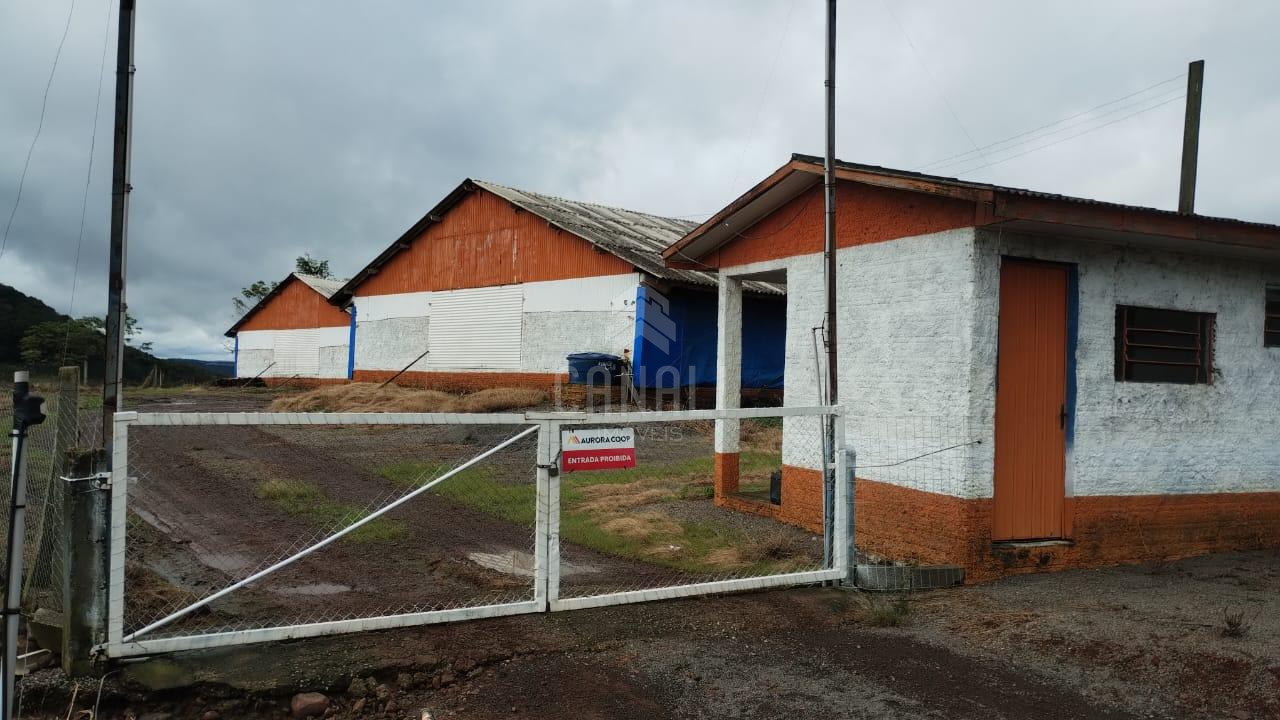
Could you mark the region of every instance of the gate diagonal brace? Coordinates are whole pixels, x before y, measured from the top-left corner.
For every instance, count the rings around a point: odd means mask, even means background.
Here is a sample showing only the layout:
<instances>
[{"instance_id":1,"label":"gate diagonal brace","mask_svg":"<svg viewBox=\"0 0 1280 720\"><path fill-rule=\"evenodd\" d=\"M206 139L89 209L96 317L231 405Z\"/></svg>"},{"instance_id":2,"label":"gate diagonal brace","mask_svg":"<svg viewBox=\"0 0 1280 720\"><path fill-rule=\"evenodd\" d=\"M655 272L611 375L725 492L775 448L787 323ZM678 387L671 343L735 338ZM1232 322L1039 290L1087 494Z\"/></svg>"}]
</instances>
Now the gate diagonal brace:
<instances>
[{"instance_id":1,"label":"gate diagonal brace","mask_svg":"<svg viewBox=\"0 0 1280 720\"><path fill-rule=\"evenodd\" d=\"M124 637L121 642L129 642L175 621L287 566L325 547L370 522L429 490L444 481L524 438L539 431L540 425L533 425L501 443L485 451L352 524L316 543L215 593L193 603L154 622Z\"/></svg>"}]
</instances>

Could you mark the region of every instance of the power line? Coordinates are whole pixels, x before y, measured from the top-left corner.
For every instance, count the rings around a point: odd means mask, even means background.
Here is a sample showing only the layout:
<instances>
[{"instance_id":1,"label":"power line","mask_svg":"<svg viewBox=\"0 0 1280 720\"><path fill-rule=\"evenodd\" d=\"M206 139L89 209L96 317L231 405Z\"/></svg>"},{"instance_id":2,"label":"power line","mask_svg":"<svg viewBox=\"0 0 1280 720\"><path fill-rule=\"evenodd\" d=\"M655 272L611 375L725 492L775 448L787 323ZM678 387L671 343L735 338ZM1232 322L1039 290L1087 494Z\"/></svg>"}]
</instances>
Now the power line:
<instances>
[{"instance_id":1,"label":"power line","mask_svg":"<svg viewBox=\"0 0 1280 720\"><path fill-rule=\"evenodd\" d=\"M86 225L87 205L93 170L96 145L96 138L101 105L101 97L105 73L105 62L109 48L112 8L112 0L106 0L106 13L97 89L82 202L79 231L73 268L73 273L67 314L74 319L74 308L83 243ZM64 339L61 364L65 364L68 350L70 333L72 325L68 323Z\"/></svg>"},{"instance_id":2,"label":"power line","mask_svg":"<svg viewBox=\"0 0 1280 720\"><path fill-rule=\"evenodd\" d=\"M1123 121L1137 115L1145 113L1184 98L1186 94L1181 94L1156 104L1134 112L1103 124L1057 140L996 161L969 168L957 174L964 174L996 165L1009 161L1038 150L1053 146Z\"/></svg>"},{"instance_id":3,"label":"power line","mask_svg":"<svg viewBox=\"0 0 1280 720\"><path fill-rule=\"evenodd\" d=\"M25 162L20 177L14 203L5 228L3 236L0 240L0 258L2 258L7 248L7 243L11 227L19 205L23 188L34 150L41 134L46 111L49 94L63 48L68 35L75 7L76 0L71 0L63 32L57 48L50 73L44 91L38 123L36 131L27 153Z\"/></svg>"},{"instance_id":4,"label":"power line","mask_svg":"<svg viewBox=\"0 0 1280 720\"><path fill-rule=\"evenodd\" d=\"M1009 144L992 154L996 155L1045 139L1077 127L1088 125L1096 121L1155 101L1159 103L1163 101L1185 96L1185 89L1179 88L1169 92L1165 92L1153 97L1122 105L1106 112L1095 115L1083 121L1068 124L1046 133L1037 134L1020 141ZM980 159L971 156L937 165L929 171L936 174L947 168L968 163ZM989 161L990 157L983 157L982 160Z\"/></svg>"},{"instance_id":5,"label":"power line","mask_svg":"<svg viewBox=\"0 0 1280 720\"><path fill-rule=\"evenodd\" d=\"M1043 130L1093 113L1101 109L1146 93L1151 90L1186 77L1186 73L1179 74L1118 98L1102 103L1089 109L1047 124L1022 132L984 146L980 149L986 150ZM922 171L928 168L942 164L952 164L946 161L974 155L974 150L953 155L913 168L916 171Z\"/></svg>"},{"instance_id":6,"label":"power line","mask_svg":"<svg viewBox=\"0 0 1280 720\"><path fill-rule=\"evenodd\" d=\"M975 150L977 154L985 159L982 149L977 144L954 109L945 93L927 65L911 39L905 28L893 12L887 0L881 0L881 4L901 33L912 52L918 65L924 70L951 116Z\"/></svg>"}]
</instances>

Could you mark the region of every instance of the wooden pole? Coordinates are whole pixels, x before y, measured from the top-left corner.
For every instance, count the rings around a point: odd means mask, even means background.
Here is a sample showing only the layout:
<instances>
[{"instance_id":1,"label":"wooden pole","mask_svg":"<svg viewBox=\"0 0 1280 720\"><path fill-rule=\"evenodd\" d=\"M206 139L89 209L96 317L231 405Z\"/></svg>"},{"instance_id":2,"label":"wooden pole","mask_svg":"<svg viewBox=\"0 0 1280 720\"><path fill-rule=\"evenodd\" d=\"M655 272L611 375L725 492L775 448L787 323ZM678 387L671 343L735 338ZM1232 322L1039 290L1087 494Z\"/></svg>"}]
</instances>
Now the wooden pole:
<instances>
[{"instance_id":1,"label":"wooden pole","mask_svg":"<svg viewBox=\"0 0 1280 720\"><path fill-rule=\"evenodd\" d=\"M1203 84L1204 60L1196 60L1189 65L1180 180L1179 203L1179 212L1183 214L1193 214L1194 210L1198 155L1198 145Z\"/></svg>"}]
</instances>

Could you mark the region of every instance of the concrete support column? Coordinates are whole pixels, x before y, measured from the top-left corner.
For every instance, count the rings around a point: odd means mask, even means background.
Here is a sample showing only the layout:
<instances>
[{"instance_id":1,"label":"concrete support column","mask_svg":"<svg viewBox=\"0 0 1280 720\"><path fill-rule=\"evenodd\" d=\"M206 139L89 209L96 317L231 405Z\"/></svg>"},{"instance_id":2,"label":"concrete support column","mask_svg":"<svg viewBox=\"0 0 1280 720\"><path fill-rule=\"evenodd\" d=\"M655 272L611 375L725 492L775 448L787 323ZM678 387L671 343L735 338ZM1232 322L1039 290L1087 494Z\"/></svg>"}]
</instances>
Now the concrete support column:
<instances>
[{"instance_id":1,"label":"concrete support column","mask_svg":"<svg viewBox=\"0 0 1280 720\"><path fill-rule=\"evenodd\" d=\"M716 408L721 409L739 408L741 403L742 324L743 313L742 280L721 273L718 298ZM726 496L737 492L739 476L740 420L716 420L715 437L715 496L718 503Z\"/></svg>"}]
</instances>

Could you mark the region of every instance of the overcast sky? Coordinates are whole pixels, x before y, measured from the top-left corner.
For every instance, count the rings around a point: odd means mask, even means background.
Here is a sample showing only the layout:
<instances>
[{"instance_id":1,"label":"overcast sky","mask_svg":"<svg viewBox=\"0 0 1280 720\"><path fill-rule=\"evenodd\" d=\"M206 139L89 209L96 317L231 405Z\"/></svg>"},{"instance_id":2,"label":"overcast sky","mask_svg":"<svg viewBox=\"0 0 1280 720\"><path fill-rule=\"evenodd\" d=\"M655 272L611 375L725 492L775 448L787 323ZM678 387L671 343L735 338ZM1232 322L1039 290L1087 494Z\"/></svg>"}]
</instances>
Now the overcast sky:
<instances>
[{"instance_id":1,"label":"overcast sky","mask_svg":"<svg viewBox=\"0 0 1280 720\"><path fill-rule=\"evenodd\" d=\"M337 275L352 275L468 175L571 198L702 220L798 152L822 154L823 0L382 2L140 0L138 12L128 302L160 355L229 358L221 334L232 321L230 296L253 280L282 278L303 251L330 260ZM839 35L837 148L843 159L909 169L966 152L952 164L928 167L941 174L1163 208L1176 207L1185 64L1207 60L1197 211L1280 223L1280 48L1280 2L894 2L841 0ZM39 139L0 266L0 280L77 316L105 309L114 47L109 48L74 309L71 288L108 5L102 0L77 0ZM71 0L8 0L0 8L0 223L8 219ZM1066 118L1066 122L978 153L973 150ZM1079 117L1072 116L1139 91L1145 92Z\"/></svg>"}]
</instances>

